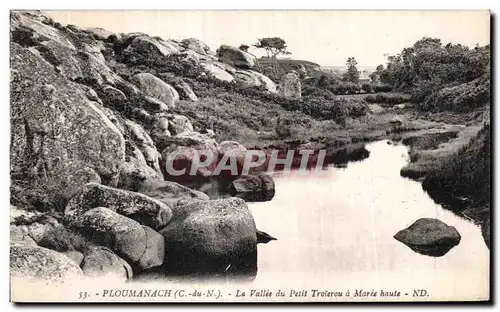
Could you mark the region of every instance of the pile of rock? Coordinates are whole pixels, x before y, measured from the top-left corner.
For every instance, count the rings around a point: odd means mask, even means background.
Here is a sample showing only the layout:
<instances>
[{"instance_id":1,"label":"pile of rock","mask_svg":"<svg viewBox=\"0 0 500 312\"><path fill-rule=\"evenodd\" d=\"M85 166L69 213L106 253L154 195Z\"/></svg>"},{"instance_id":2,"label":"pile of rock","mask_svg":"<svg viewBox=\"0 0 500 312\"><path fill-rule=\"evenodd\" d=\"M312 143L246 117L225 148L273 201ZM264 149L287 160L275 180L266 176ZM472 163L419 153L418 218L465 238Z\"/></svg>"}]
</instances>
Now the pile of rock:
<instances>
[{"instance_id":1,"label":"pile of rock","mask_svg":"<svg viewBox=\"0 0 500 312\"><path fill-rule=\"evenodd\" d=\"M63 281L72 277L113 275L123 280L154 268L178 272L220 272L255 271L257 238L255 224L244 200L265 200L271 198L274 191L272 180L263 176L233 181L236 198L212 200L205 194L165 180L165 160L171 152L185 152L184 167L192 161L190 151L197 149L211 150L217 159L235 147L245 149L236 142L218 144L212 137L196 132L189 117L172 113L182 98L196 102L197 96L185 81L177 80L168 84L162 73L134 72L125 78L117 74L104 53L118 53L126 62L138 57L166 58L179 55L180 62L196 62L220 79L264 88L275 93L277 88L270 79L252 70L255 62L254 57L236 48L223 46L214 54L206 44L193 38L177 41L151 37L141 33L113 34L101 29L84 29L74 26L60 26L37 12L11 12L11 178L11 276ZM198 174L203 177L205 168L200 168Z\"/></svg>"}]
</instances>

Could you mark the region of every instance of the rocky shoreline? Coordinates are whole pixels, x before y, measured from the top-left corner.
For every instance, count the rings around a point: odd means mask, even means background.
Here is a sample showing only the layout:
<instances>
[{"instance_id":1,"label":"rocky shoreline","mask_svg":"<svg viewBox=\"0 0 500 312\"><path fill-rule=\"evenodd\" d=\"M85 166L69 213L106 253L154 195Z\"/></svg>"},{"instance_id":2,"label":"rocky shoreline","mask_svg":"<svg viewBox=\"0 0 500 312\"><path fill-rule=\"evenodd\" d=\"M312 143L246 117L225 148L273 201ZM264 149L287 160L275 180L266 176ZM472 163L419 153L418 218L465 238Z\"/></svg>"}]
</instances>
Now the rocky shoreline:
<instances>
[{"instance_id":1,"label":"rocky shoreline","mask_svg":"<svg viewBox=\"0 0 500 312\"><path fill-rule=\"evenodd\" d=\"M190 148L212 150L217 157L224 156L226 143L217 143L210 134L196 132L187 117L170 113L180 99L194 102L198 100L188 84L179 79L170 85L149 72L135 73L128 81L116 73L106 52L120 50L120 57L131 59L152 54L165 57L175 54L180 65L198 63L215 79L227 80L238 79L247 84L266 84L270 91L276 92L275 84L250 70L253 61L240 50L225 46L216 54L200 41L189 39L179 42L156 39L143 34L111 34L99 29L83 29L73 26L63 26L37 12L11 12L11 114L12 128L11 161L11 275L15 277L64 280L68 274L94 277L112 275L127 279L148 270L160 268L166 272L185 273L213 273L234 274L241 271L256 272L257 228L244 200L235 197L212 200L205 194L164 179L164 158L167 153ZM266 186L259 190L245 188L245 182L235 184L233 196L269 200L275 194L272 178L267 178ZM31 266L31 259L42 262L44 266Z\"/></svg>"},{"instance_id":2,"label":"rocky shoreline","mask_svg":"<svg viewBox=\"0 0 500 312\"><path fill-rule=\"evenodd\" d=\"M274 181L258 167L249 175L209 179L206 175L217 163L198 169L195 178L183 176L176 180L165 171L168 155L176 152L185 156L174 165L187 169L193 162L193 150L209 151L217 161L230 154L242 155L248 150L278 150L281 154L306 148L315 152L326 150L326 165L344 166L350 161L361 160L369 156L364 144L381 139L394 139L421 150L438 148L440 143L460 136L466 130L458 125L440 129L444 125L414 113L410 107L384 109L375 105L359 104L360 109L370 111L367 115L340 121L345 127L333 121L311 118L321 110L307 102L308 115L295 108L301 96L300 80L295 72L288 73L277 83L255 70L256 58L240 49L224 45L215 52L198 39L166 40L140 33L116 34L98 28L86 29L71 25L64 26L37 12L11 12L11 219L11 275L17 277L62 281L73 276L116 276L124 280L153 273L167 276L208 274L225 276L240 275L256 276L257 268L257 244L272 241L273 237L257 229L246 202L271 200L275 194ZM214 120L213 111L233 114L239 107L229 106L225 97L239 97L255 108L250 119L242 115L238 121L226 120L226 115ZM408 170L403 174L418 179L429 172L424 170ZM208 91L221 94L206 101ZM267 127L261 132L258 122ZM289 119L301 121L294 124Z\"/></svg>"}]
</instances>

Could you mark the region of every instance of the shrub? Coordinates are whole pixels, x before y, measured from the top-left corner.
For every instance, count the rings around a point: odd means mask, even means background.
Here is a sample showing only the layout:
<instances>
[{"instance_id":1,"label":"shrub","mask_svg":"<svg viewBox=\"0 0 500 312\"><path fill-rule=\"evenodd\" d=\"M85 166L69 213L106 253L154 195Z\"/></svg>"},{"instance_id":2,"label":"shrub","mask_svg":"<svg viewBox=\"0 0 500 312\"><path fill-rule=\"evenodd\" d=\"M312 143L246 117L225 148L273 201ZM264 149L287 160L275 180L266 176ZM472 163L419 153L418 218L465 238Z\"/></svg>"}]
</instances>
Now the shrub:
<instances>
[{"instance_id":1,"label":"shrub","mask_svg":"<svg viewBox=\"0 0 500 312\"><path fill-rule=\"evenodd\" d=\"M388 104L382 106L391 106L407 102L410 100L410 96L402 94L394 93L380 93L382 94L370 95L365 97L365 101L369 103Z\"/></svg>"},{"instance_id":2,"label":"shrub","mask_svg":"<svg viewBox=\"0 0 500 312\"><path fill-rule=\"evenodd\" d=\"M350 82L345 82L339 81L337 84L331 85L327 88L328 90L337 95L354 94L359 93L360 89L360 88L359 84L357 84Z\"/></svg>"},{"instance_id":3,"label":"shrub","mask_svg":"<svg viewBox=\"0 0 500 312\"><path fill-rule=\"evenodd\" d=\"M388 92L392 91L393 88L392 85L385 83L379 83L374 86L373 89L375 93L384 92Z\"/></svg>"},{"instance_id":4,"label":"shrub","mask_svg":"<svg viewBox=\"0 0 500 312\"><path fill-rule=\"evenodd\" d=\"M426 99L422 106L422 109L438 111L446 110L460 112L465 112L484 106L490 102L490 78L485 74L484 76L470 82L451 87L446 87L431 95Z\"/></svg>"},{"instance_id":5,"label":"shrub","mask_svg":"<svg viewBox=\"0 0 500 312\"><path fill-rule=\"evenodd\" d=\"M368 83L363 83L361 87L362 90L368 93L371 93L373 91L373 87L372 84Z\"/></svg>"}]
</instances>

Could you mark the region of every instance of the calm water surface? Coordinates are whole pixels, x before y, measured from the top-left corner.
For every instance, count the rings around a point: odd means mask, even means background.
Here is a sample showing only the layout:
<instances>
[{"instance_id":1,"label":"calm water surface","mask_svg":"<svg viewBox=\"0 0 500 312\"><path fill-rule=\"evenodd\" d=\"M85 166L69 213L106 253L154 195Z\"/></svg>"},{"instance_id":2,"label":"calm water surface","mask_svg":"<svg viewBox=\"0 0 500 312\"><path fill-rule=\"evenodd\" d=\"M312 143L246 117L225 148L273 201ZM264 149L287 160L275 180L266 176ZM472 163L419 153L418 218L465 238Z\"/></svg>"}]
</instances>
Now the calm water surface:
<instances>
[{"instance_id":1,"label":"calm water surface","mask_svg":"<svg viewBox=\"0 0 500 312\"><path fill-rule=\"evenodd\" d=\"M409 160L406 146L388 145L386 140L367 145L371 157L360 162L350 163L346 169L332 168L326 171L303 174L293 173L287 176L275 173L276 194L272 201L261 203L248 203L259 229L279 239L266 244L258 244L258 273L253 283L257 287L281 287L284 291L308 289L343 291L350 289L401 291L402 299L412 300L413 289L425 288L435 300L442 299L469 300L489 297L489 252L483 240L479 227L436 204L422 189L420 183L400 176L399 171ZM436 218L457 228L462 237L461 242L444 256L437 258L418 254L392 237L421 217Z\"/></svg>"}]
</instances>

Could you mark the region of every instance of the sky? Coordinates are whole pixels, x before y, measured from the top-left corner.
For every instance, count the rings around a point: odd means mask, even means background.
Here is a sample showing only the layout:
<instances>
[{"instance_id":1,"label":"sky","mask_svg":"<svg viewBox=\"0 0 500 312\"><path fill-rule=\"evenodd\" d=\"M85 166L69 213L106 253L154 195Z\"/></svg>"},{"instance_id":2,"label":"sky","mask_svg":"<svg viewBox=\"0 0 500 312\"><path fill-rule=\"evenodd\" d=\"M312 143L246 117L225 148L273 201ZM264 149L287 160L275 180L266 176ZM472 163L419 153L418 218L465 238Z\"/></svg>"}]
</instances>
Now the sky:
<instances>
[{"instance_id":1,"label":"sky","mask_svg":"<svg viewBox=\"0 0 500 312\"><path fill-rule=\"evenodd\" d=\"M72 24L83 27L101 27L114 32L142 32L167 39L197 38L208 44L214 52L222 43L237 46L244 44L250 45L257 42L258 38L278 36L286 41L291 58L313 61L323 66L343 66L348 57L355 57L360 66L375 66L386 63L385 55L396 54L424 36L440 38L443 43L453 42L470 46L490 44L490 11L485 11L45 11L44 13L63 24ZM257 55L264 55L254 48L249 50Z\"/></svg>"}]
</instances>

